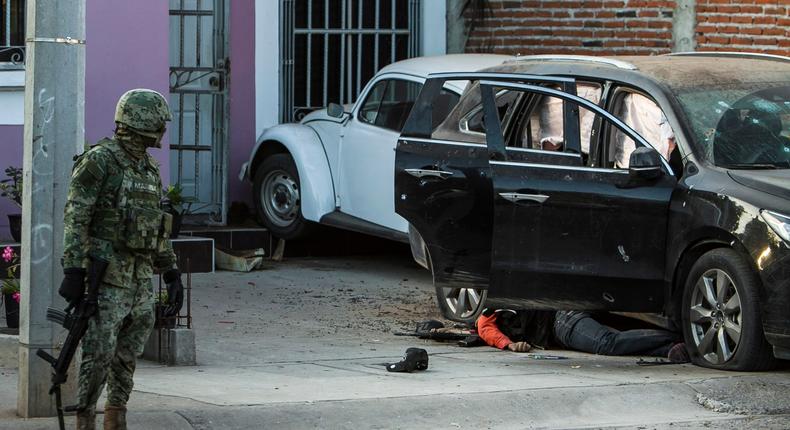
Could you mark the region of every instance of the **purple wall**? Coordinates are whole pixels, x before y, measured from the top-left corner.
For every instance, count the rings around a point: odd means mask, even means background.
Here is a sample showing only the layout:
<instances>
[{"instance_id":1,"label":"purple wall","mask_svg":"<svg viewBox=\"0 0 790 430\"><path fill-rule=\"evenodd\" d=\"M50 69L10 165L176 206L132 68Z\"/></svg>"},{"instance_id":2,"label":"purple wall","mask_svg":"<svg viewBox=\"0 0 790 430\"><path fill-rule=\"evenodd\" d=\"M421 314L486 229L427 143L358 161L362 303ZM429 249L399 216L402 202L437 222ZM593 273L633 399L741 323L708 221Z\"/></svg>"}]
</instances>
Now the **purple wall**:
<instances>
[{"instance_id":1,"label":"purple wall","mask_svg":"<svg viewBox=\"0 0 790 430\"><path fill-rule=\"evenodd\" d=\"M156 90L168 97L169 89L169 17L168 2L163 0L87 0L86 29L87 34L85 124L86 139L91 145L103 137L112 135L114 124L113 117L116 101L125 91L135 88L148 88ZM228 176L229 201L251 201L251 190L249 184L238 181L237 175L241 165L246 161L255 142L255 10L254 1L232 1L229 34L231 64L230 89L229 169ZM7 165L22 166L23 126L0 126L0 176ZM7 214L21 212L12 204L0 198L0 240L9 239ZM169 183L169 143L167 135L163 143L163 149L151 151L160 162L163 181ZM144 23L144 31L140 30L140 23Z\"/></svg>"},{"instance_id":2,"label":"purple wall","mask_svg":"<svg viewBox=\"0 0 790 430\"><path fill-rule=\"evenodd\" d=\"M6 179L4 172L6 167L10 166L21 167L23 158L23 126L19 125L0 125L0 155L0 180ZM7 214L21 213L21 209L7 199L0 197L0 242L11 240L8 224Z\"/></svg>"},{"instance_id":3,"label":"purple wall","mask_svg":"<svg viewBox=\"0 0 790 430\"><path fill-rule=\"evenodd\" d=\"M86 15L86 36L87 42L86 65L86 88L85 117L86 138L91 145L103 137L112 135L114 127L114 111L117 100L127 90L137 88L149 88L158 91L167 97L169 92L169 10L167 0L88 0ZM151 151L161 164L161 174L164 182L169 184L168 141L167 135L163 142L163 149Z\"/></svg>"},{"instance_id":4,"label":"purple wall","mask_svg":"<svg viewBox=\"0 0 790 430\"><path fill-rule=\"evenodd\" d=\"M256 139L255 132L255 9L253 1L231 2L230 9L230 51L231 65L230 88L229 170L227 173L229 189L229 201L243 201L251 204L251 188L249 183L239 181L237 175L242 164L247 161Z\"/></svg>"}]
</instances>

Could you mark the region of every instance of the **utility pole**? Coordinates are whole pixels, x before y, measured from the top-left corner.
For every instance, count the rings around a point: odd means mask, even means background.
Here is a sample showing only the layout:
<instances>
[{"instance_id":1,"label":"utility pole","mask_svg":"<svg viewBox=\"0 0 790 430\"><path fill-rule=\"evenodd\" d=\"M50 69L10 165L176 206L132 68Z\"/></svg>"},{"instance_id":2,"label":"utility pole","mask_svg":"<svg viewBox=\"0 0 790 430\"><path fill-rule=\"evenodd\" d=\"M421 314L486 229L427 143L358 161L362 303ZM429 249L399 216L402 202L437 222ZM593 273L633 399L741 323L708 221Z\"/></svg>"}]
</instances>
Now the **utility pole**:
<instances>
[{"instance_id":1,"label":"utility pole","mask_svg":"<svg viewBox=\"0 0 790 430\"><path fill-rule=\"evenodd\" d=\"M55 415L54 399L49 394L52 370L51 365L35 355L39 347L57 356L57 344L62 341L63 329L46 320L47 306L66 306L56 292L62 277L60 258L62 252L64 204L74 155L83 149L84 141L85 0L26 0L26 77L25 88L23 222L21 262L21 289L18 403L17 410L21 417L42 417ZM63 387L65 405L73 404L77 375L73 370L69 375L69 384Z\"/></svg>"},{"instance_id":2,"label":"utility pole","mask_svg":"<svg viewBox=\"0 0 790 430\"><path fill-rule=\"evenodd\" d=\"M694 51L696 47L696 39L695 35L696 23L696 0L677 0L673 15L672 41L673 40L672 52L685 52Z\"/></svg>"},{"instance_id":3,"label":"utility pole","mask_svg":"<svg viewBox=\"0 0 790 430\"><path fill-rule=\"evenodd\" d=\"M467 27L466 20L463 14L468 1L460 0L446 0L446 53L451 54L464 53L467 37Z\"/></svg>"}]
</instances>

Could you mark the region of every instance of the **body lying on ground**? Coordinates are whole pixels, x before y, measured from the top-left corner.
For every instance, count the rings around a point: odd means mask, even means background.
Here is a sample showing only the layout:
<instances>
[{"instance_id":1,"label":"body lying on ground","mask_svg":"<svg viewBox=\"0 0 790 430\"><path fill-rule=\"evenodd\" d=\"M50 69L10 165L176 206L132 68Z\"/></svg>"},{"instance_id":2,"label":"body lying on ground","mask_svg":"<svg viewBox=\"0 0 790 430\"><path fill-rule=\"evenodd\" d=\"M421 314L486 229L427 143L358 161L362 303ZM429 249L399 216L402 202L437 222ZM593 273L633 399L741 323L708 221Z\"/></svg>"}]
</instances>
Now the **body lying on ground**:
<instances>
[{"instance_id":1,"label":"body lying on ground","mask_svg":"<svg viewBox=\"0 0 790 430\"><path fill-rule=\"evenodd\" d=\"M685 344L679 342L678 336L670 331L658 329L635 329L621 331L598 322L591 313L580 311L494 310L486 309L476 321L478 335L487 345L516 352L527 352L534 346L545 348L555 345L568 349L603 355L638 355L669 358L673 362L689 362Z\"/></svg>"}]
</instances>

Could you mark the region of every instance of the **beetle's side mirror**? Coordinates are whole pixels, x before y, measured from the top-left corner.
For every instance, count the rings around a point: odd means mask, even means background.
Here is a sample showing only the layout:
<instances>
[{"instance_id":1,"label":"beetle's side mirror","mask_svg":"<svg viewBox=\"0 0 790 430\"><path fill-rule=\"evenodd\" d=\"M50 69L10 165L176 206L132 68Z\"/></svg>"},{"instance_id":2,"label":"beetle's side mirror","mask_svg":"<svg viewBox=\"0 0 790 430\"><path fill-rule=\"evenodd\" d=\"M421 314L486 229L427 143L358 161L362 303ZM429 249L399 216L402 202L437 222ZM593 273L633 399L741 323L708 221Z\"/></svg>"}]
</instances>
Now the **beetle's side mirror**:
<instances>
[{"instance_id":1,"label":"beetle's side mirror","mask_svg":"<svg viewBox=\"0 0 790 430\"><path fill-rule=\"evenodd\" d=\"M330 103L327 107L327 115L334 118L338 118L339 119L343 117L345 113L345 111L342 105L335 103Z\"/></svg>"},{"instance_id":2,"label":"beetle's side mirror","mask_svg":"<svg viewBox=\"0 0 790 430\"><path fill-rule=\"evenodd\" d=\"M631 179L646 180L655 179L663 175L661 157L655 149L648 147L641 147L636 149L631 153L629 161L629 175Z\"/></svg>"}]
</instances>

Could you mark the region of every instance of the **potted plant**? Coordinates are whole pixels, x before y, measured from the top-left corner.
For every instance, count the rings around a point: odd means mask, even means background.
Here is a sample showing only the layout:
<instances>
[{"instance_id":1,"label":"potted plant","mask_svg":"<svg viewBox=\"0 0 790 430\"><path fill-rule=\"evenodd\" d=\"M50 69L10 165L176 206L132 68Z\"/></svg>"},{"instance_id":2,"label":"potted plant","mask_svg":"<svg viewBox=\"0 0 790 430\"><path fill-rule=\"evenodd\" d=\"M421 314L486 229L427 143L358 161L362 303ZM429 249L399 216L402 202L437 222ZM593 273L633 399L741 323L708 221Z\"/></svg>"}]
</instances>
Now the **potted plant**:
<instances>
[{"instance_id":1,"label":"potted plant","mask_svg":"<svg viewBox=\"0 0 790 430\"><path fill-rule=\"evenodd\" d=\"M180 232L181 227L184 215L188 212L191 207L191 204L197 201L194 197L182 197L183 187L179 184L170 185L163 190L164 198L163 206L165 210L173 216L173 220L170 238L177 238Z\"/></svg>"},{"instance_id":2,"label":"potted plant","mask_svg":"<svg viewBox=\"0 0 790 430\"><path fill-rule=\"evenodd\" d=\"M0 196L7 198L16 204L21 210L22 204L22 184L23 173L22 169L11 166L5 169L6 179L0 181ZM21 242L21 213L8 215L9 223L12 238L17 242Z\"/></svg>"},{"instance_id":3,"label":"potted plant","mask_svg":"<svg viewBox=\"0 0 790 430\"><path fill-rule=\"evenodd\" d=\"M19 303L21 298L20 293L20 286L18 277L19 263L18 257L11 247L4 247L2 254L2 260L11 264L7 269L7 278L2 280L2 287L0 287L0 292L2 292L6 315L6 321L9 328L19 328Z\"/></svg>"}]
</instances>

